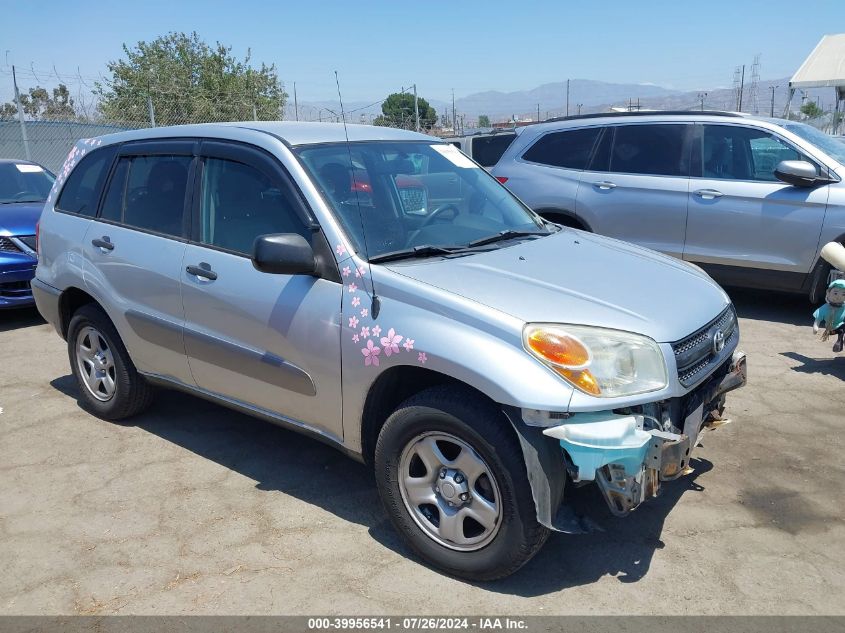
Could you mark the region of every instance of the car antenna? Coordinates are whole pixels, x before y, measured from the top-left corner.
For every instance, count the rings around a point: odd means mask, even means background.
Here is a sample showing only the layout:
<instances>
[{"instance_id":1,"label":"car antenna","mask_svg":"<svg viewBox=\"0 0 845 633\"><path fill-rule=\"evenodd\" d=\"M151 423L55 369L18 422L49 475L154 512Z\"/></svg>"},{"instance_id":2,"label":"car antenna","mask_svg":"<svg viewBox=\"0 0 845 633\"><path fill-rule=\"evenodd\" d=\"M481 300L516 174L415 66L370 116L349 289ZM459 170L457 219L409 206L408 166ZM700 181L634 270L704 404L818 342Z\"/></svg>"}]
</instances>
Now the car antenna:
<instances>
[{"instance_id":1,"label":"car antenna","mask_svg":"<svg viewBox=\"0 0 845 633\"><path fill-rule=\"evenodd\" d=\"M369 258L367 239L360 203L358 187L355 178L355 172L346 122L344 109L339 82L338 71L334 71L335 76L346 143L349 160L350 171L362 233L363 244L368 267L371 286L371 308L370 313L373 319L377 318L380 311L380 302L376 293L371 264Z\"/></svg>"}]
</instances>

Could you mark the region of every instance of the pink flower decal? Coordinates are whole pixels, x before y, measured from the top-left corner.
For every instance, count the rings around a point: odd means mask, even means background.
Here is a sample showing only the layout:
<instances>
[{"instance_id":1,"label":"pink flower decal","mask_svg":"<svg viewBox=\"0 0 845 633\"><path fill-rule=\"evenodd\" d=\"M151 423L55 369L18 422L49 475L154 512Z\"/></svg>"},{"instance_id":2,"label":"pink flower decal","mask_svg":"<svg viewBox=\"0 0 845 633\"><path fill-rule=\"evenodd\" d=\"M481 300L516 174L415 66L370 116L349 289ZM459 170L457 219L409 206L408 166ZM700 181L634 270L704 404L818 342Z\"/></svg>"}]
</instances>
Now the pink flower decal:
<instances>
[{"instance_id":1,"label":"pink flower decal","mask_svg":"<svg viewBox=\"0 0 845 633\"><path fill-rule=\"evenodd\" d=\"M362 338L366 338L370 336L370 328L367 326L363 326L365 327L362 327L360 335Z\"/></svg>"},{"instance_id":2,"label":"pink flower decal","mask_svg":"<svg viewBox=\"0 0 845 633\"><path fill-rule=\"evenodd\" d=\"M358 318L354 316L352 316L351 318L350 316L348 323L349 323L349 327L353 329L357 329L357 326L359 322Z\"/></svg>"},{"instance_id":3,"label":"pink flower decal","mask_svg":"<svg viewBox=\"0 0 845 633\"><path fill-rule=\"evenodd\" d=\"M352 340L354 343L358 343L360 339L357 333L353 335Z\"/></svg>"},{"instance_id":4,"label":"pink flower decal","mask_svg":"<svg viewBox=\"0 0 845 633\"><path fill-rule=\"evenodd\" d=\"M414 339L407 338L403 344L404 349L409 352L410 351L414 349L414 343L415 343Z\"/></svg>"},{"instance_id":5,"label":"pink flower decal","mask_svg":"<svg viewBox=\"0 0 845 633\"><path fill-rule=\"evenodd\" d=\"M352 307L358 307L360 304L360 298L356 296L355 298L354 296L351 302Z\"/></svg>"},{"instance_id":6,"label":"pink flower decal","mask_svg":"<svg viewBox=\"0 0 845 633\"><path fill-rule=\"evenodd\" d=\"M425 364L427 360L427 356L425 352L419 352L418 357L418 362Z\"/></svg>"},{"instance_id":7,"label":"pink flower decal","mask_svg":"<svg viewBox=\"0 0 845 633\"><path fill-rule=\"evenodd\" d=\"M338 244L335 249L338 256L342 256L346 253L346 249L344 245L342 244Z\"/></svg>"},{"instance_id":8,"label":"pink flower decal","mask_svg":"<svg viewBox=\"0 0 845 633\"><path fill-rule=\"evenodd\" d=\"M361 270L360 268L356 268L355 275L356 278L360 278L362 275Z\"/></svg>"},{"instance_id":9,"label":"pink flower decal","mask_svg":"<svg viewBox=\"0 0 845 633\"><path fill-rule=\"evenodd\" d=\"M403 340L403 336L397 334L393 328L390 328L386 337L381 337L381 343L387 357L399 353L399 348L398 344Z\"/></svg>"},{"instance_id":10,"label":"pink flower decal","mask_svg":"<svg viewBox=\"0 0 845 633\"><path fill-rule=\"evenodd\" d=\"M355 283L351 283L348 287L348 289L349 293L353 293L357 291L358 287Z\"/></svg>"},{"instance_id":11,"label":"pink flower decal","mask_svg":"<svg viewBox=\"0 0 845 633\"><path fill-rule=\"evenodd\" d=\"M364 266L359 266L361 267L358 267L357 271L361 277L364 277L366 270Z\"/></svg>"},{"instance_id":12,"label":"pink flower decal","mask_svg":"<svg viewBox=\"0 0 845 633\"><path fill-rule=\"evenodd\" d=\"M361 316L365 318L366 318L368 314L368 310L367 308L363 308L361 311Z\"/></svg>"},{"instance_id":13,"label":"pink flower decal","mask_svg":"<svg viewBox=\"0 0 845 633\"><path fill-rule=\"evenodd\" d=\"M349 277L349 276L351 273L351 267L347 266L345 266L342 271L342 275L345 277Z\"/></svg>"},{"instance_id":14,"label":"pink flower decal","mask_svg":"<svg viewBox=\"0 0 845 633\"><path fill-rule=\"evenodd\" d=\"M367 347L361 349L363 355L365 360L365 366L371 366L369 365L379 366L379 359L378 357L381 351L379 347L374 345L372 340L367 340Z\"/></svg>"},{"instance_id":15,"label":"pink flower decal","mask_svg":"<svg viewBox=\"0 0 845 633\"><path fill-rule=\"evenodd\" d=\"M373 336L378 337L380 336L382 330L381 330L380 326L376 325L376 326L372 328L372 332Z\"/></svg>"}]
</instances>

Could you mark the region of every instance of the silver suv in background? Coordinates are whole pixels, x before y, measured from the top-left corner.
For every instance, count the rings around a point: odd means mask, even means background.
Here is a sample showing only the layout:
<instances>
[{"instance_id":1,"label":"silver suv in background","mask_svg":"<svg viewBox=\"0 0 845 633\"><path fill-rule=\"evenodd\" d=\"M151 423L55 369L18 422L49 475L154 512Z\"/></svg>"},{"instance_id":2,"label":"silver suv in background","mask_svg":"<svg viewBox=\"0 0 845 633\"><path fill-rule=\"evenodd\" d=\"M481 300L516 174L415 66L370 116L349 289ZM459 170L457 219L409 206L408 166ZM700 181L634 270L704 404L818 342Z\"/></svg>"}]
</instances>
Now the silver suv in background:
<instances>
[{"instance_id":1,"label":"silver suv in background","mask_svg":"<svg viewBox=\"0 0 845 633\"><path fill-rule=\"evenodd\" d=\"M845 242L845 144L803 123L726 113L659 112L584 116L524 127L491 172L536 212L555 222L633 242L699 265L723 284L807 293L815 303L823 297L830 268L819 256L821 246L830 241Z\"/></svg>"},{"instance_id":2,"label":"silver suv in background","mask_svg":"<svg viewBox=\"0 0 845 633\"><path fill-rule=\"evenodd\" d=\"M624 516L686 470L697 436L723 411L726 393L746 382L735 311L724 291L696 267L636 246L559 227L540 218L455 147L423 135L388 128L332 124L247 122L139 130L82 141L72 150L41 215L34 294L39 310L65 340L81 403L101 418L116 420L139 413L152 403L154 385L179 389L318 438L373 466L379 492L393 525L421 557L449 573L475 579L494 579L515 571L538 551L552 530L580 534L585 528L566 506L569 482L596 483L613 513ZM402 195L411 180L426 196Z\"/></svg>"}]
</instances>

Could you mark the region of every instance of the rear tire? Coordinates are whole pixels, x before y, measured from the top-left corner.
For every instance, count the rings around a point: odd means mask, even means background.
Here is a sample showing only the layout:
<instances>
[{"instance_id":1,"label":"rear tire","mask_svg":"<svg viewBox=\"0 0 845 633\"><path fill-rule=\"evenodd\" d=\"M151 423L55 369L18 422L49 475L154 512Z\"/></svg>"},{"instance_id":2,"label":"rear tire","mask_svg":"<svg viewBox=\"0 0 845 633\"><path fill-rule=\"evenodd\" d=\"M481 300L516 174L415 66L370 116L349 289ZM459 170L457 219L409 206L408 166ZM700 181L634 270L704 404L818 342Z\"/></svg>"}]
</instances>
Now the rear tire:
<instances>
[{"instance_id":1,"label":"rear tire","mask_svg":"<svg viewBox=\"0 0 845 633\"><path fill-rule=\"evenodd\" d=\"M70 366L79 386L80 400L83 407L98 417L108 420L120 420L137 414L150 406L153 396L153 388L137 371L113 324L103 310L95 304L86 304L75 312L68 327L67 341Z\"/></svg>"},{"instance_id":2,"label":"rear tire","mask_svg":"<svg viewBox=\"0 0 845 633\"><path fill-rule=\"evenodd\" d=\"M512 574L534 556L548 537L549 530L537 522L532 493L519 443L507 420L495 404L468 390L451 386L439 386L424 391L408 399L390 416L380 432L375 451L375 473L380 496L392 523L410 546L422 559L452 575L476 581L498 579Z\"/></svg>"}]
</instances>

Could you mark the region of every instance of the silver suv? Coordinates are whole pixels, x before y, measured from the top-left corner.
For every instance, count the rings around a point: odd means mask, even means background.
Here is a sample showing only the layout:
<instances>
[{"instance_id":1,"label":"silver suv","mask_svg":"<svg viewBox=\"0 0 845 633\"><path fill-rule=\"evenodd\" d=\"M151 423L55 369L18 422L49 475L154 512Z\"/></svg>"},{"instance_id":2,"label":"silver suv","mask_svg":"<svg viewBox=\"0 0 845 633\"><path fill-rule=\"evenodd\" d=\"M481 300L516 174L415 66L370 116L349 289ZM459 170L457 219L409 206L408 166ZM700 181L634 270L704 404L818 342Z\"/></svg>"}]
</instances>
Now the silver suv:
<instances>
[{"instance_id":1,"label":"silver suv","mask_svg":"<svg viewBox=\"0 0 845 633\"><path fill-rule=\"evenodd\" d=\"M809 294L813 302L822 301L830 268L819 256L821 246L830 241L845 242L845 145L816 129L797 122L726 113L660 112L582 116L523 128L491 172L537 213L563 224L630 241L697 264L725 285L768 288Z\"/></svg>"},{"instance_id":2,"label":"silver suv","mask_svg":"<svg viewBox=\"0 0 845 633\"><path fill-rule=\"evenodd\" d=\"M154 386L180 389L318 438L373 466L379 492L395 528L423 559L450 573L477 580L506 576L534 556L552 529L576 534L586 529L565 503L568 482L596 482L614 513L624 515L684 472L699 432L722 412L726 392L745 383L745 368L734 310L725 292L699 269L646 249L548 223L525 207L484 170L451 145L423 135L385 128L329 124L248 122L141 130L81 141L68 158L41 216L34 292L39 310L65 340L83 406L102 418L116 420L139 413L151 403Z\"/></svg>"}]
</instances>

